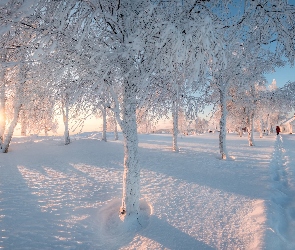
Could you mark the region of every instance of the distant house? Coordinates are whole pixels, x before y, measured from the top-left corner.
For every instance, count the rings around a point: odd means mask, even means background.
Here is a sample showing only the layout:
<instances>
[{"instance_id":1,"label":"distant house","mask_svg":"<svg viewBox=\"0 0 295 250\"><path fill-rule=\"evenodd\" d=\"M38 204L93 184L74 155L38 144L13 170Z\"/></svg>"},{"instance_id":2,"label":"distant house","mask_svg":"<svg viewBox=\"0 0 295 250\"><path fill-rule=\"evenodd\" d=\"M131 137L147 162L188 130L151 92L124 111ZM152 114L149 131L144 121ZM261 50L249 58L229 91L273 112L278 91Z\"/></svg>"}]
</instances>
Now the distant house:
<instances>
[{"instance_id":1,"label":"distant house","mask_svg":"<svg viewBox=\"0 0 295 250\"><path fill-rule=\"evenodd\" d=\"M295 132L295 113L294 116L288 119L280 124L281 132L284 133L288 133L292 134L293 132L294 130Z\"/></svg>"}]
</instances>

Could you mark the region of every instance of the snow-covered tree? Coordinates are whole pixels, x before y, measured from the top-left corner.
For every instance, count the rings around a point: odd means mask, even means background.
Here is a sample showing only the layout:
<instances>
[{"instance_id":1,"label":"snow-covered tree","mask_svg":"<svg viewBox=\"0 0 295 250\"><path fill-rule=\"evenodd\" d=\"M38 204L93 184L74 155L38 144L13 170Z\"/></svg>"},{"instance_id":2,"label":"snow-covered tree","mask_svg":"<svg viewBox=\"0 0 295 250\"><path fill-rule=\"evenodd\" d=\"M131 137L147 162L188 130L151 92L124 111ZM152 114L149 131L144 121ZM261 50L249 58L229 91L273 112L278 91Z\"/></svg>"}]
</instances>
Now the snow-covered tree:
<instances>
[{"instance_id":1,"label":"snow-covered tree","mask_svg":"<svg viewBox=\"0 0 295 250\"><path fill-rule=\"evenodd\" d=\"M118 134L118 127L116 118L113 112L109 110L108 111L107 128L108 131L113 131L114 135L114 140L118 140L119 139Z\"/></svg>"},{"instance_id":2,"label":"snow-covered tree","mask_svg":"<svg viewBox=\"0 0 295 250\"><path fill-rule=\"evenodd\" d=\"M6 129L5 130L2 147L2 152L7 154L10 144L14 131L15 128L18 122L22 106L24 102L25 97L26 75L26 69L23 67L14 67L14 68L11 72L13 75L14 80L12 88L10 89L11 91L10 100L11 104L10 111L10 117L6 115L6 117L10 118L8 121L8 125ZM8 110L10 109L6 109L6 113Z\"/></svg>"},{"instance_id":3,"label":"snow-covered tree","mask_svg":"<svg viewBox=\"0 0 295 250\"><path fill-rule=\"evenodd\" d=\"M200 134L201 134L208 130L208 126L209 124L207 120L205 118L197 117L198 118L194 120L194 127L195 133Z\"/></svg>"}]
</instances>

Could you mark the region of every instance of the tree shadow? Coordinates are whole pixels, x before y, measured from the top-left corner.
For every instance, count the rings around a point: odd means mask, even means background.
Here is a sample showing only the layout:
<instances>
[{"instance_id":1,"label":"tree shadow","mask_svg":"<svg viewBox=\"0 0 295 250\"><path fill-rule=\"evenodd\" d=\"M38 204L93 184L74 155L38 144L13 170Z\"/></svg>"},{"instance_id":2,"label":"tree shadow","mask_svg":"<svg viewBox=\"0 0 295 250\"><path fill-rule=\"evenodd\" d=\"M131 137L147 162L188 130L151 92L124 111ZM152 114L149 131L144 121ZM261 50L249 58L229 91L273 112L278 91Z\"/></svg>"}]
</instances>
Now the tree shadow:
<instances>
[{"instance_id":1,"label":"tree shadow","mask_svg":"<svg viewBox=\"0 0 295 250\"><path fill-rule=\"evenodd\" d=\"M144 169L164 174L187 182L210 187L216 189L257 199L264 198L264 194L256 191L259 190L264 190L268 180L267 178L261 178L264 176L269 177L266 172L266 168L259 168L262 161L258 162L254 159L249 159L226 161L221 160L217 157L218 155L213 151L200 152L189 148L183 148L178 154L164 150L147 148L140 148L140 162L142 169ZM256 185L249 185L249 181L254 184ZM263 161L266 166L268 162ZM241 172L240 163L243 168Z\"/></svg>"},{"instance_id":2,"label":"tree shadow","mask_svg":"<svg viewBox=\"0 0 295 250\"><path fill-rule=\"evenodd\" d=\"M9 249L48 249L48 242L51 242L51 247L60 244L54 235L55 229L52 225L52 221L56 220L52 214L41 213L38 201L38 197L32 194L32 190L28 186L23 177L18 170L17 166L2 166L1 167L0 184L0 244L0 248Z\"/></svg>"},{"instance_id":3,"label":"tree shadow","mask_svg":"<svg viewBox=\"0 0 295 250\"><path fill-rule=\"evenodd\" d=\"M173 250L188 249L213 250L214 248L208 245L203 242L199 241L187 234L172 226L167 222L161 219L160 220L157 216L151 215L150 220L148 227L144 230L140 232L141 235L159 243L166 248Z\"/></svg>"}]
</instances>

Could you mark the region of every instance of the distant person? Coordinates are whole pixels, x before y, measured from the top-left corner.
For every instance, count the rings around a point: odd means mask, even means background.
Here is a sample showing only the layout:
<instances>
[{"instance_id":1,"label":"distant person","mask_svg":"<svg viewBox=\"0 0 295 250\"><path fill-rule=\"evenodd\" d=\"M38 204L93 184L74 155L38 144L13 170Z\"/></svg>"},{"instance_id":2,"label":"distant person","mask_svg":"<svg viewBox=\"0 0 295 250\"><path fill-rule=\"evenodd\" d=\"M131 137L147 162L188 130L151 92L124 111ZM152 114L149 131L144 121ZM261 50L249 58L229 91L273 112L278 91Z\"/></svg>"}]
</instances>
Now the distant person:
<instances>
[{"instance_id":1,"label":"distant person","mask_svg":"<svg viewBox=\"0 0 295 250\"><path fill-rule=\"evenodd\" d=\"M280 127L278 126L276 126L276 131L278 136L280 132Z\"/></svg>"}]
</instances>

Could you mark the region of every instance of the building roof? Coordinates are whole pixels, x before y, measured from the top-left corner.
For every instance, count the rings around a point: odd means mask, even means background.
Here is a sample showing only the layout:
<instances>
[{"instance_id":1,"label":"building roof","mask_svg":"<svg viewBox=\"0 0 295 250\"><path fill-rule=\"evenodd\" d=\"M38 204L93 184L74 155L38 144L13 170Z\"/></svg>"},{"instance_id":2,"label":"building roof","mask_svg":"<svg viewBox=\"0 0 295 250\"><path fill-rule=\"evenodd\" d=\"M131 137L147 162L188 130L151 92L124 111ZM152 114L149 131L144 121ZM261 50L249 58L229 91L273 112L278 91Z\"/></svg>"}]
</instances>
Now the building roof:
<instances>
[{"instance_id":1,"label":"building roof","mask_svg":"<svg viewBox=\"0 0 295 250\"><path fill-rule=\"evenodd\" d=\"M295 113L294 116L290 118L285 121L280 123L280 125L285 125L290 123L294 121L295 119Z\"/></svg>"}]
</instances>

